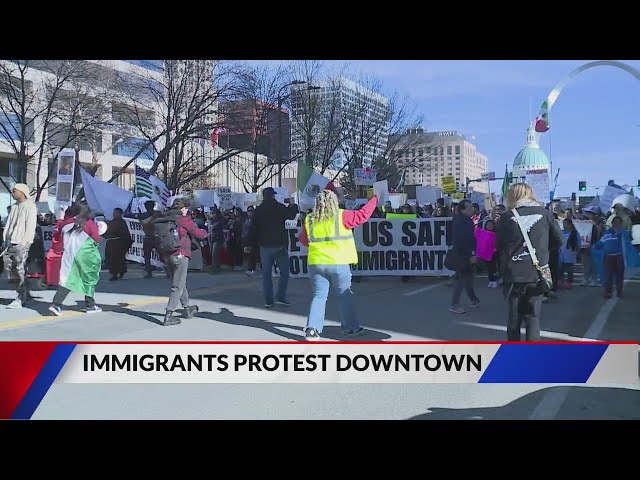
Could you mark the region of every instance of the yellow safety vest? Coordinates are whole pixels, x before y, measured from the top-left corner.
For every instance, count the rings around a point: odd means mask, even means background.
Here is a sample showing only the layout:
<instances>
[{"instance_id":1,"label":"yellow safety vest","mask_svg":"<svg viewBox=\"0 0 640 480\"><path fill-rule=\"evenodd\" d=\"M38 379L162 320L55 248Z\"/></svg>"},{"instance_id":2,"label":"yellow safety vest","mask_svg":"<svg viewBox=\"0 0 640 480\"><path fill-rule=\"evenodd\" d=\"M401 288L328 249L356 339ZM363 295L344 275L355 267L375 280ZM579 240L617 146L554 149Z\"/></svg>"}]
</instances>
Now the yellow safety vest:
<instances>
[{"instance_id":1,"label":"yellow safety vest","mask_svg":"<svg viewBox=\"0 0 640 480\"><path fill-rule=\"evenodd\" d=\"M340 209L335 218L316 223L313 222L311 213L305 217L305 224L308 241L308 265L333 265L358 264L357 252L353 235L351 230L344 227L342 220L342 214L344 210Z\"/></svg>"}]
</instances>

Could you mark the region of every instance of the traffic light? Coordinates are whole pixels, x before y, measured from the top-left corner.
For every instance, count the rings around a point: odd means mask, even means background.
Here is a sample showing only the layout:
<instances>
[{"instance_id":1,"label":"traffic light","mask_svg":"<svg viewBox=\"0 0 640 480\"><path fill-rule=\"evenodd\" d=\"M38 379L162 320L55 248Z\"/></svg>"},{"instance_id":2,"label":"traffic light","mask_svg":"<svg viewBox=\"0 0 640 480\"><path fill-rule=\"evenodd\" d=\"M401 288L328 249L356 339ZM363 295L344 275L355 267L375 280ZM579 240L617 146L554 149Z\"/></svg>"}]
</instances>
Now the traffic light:
<instances>
[{"instance_id":1,"label":"traffic light","mask_svg":"<svg viewBox=\"0 0 640 480\"><path fill-rule=\"evenodd\" d=\"M571 198L572 202L575 202L576 200L576 193L574 193L576 192L572 193Z\"/></svg>"},{"instance_id":2,"label":"traffic light","mask_svg":"<svg viewBox=\"0 0 640 480\"><path fill-rule=\"evenodd\" d=\"M587 186L586 181L579 181L579 191L583 192L587 190Z\"/></svg>"}]
</instances>

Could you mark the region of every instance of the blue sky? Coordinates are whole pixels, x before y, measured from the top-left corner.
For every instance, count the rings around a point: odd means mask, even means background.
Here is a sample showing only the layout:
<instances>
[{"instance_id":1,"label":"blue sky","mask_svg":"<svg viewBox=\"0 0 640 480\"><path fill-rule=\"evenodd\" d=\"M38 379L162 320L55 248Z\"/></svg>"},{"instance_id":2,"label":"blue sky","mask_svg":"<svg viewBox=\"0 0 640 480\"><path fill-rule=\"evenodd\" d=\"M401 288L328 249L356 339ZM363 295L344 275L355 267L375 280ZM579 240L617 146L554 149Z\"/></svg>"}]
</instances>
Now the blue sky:
<instances>
[{"instance_id":1,"label":"blue sky","mask_svg":"<svg viewBox=\"0 0 640 480\"><path fill-rule=\"evenodd\" d=\"M572 71L590 60L548 61L449 61L370 60L348 62L356 71L376 75L389 91L399 90L411 95L425 119L424 127L431 131L457 130L469 137L474 136L478 150L488 156L490 169L501 177L507 163L511 166L514 157L525 143L530 109L534 119L542 102L557 83ZM636 185L640 177L640 82L627 72L605 65L582 73L564 88L550 114L551 130L540 137L540 144L552 161L554 170L561 168L556 196L566 196L578 191L578 182L585 179L589 188L586 194L595 195L595 186L605 186L611 178L619 184ZM625 61L630 65L640 70L640 61ZM343 60L329 63L344 64Z\"/></svg>"}]
</instances>

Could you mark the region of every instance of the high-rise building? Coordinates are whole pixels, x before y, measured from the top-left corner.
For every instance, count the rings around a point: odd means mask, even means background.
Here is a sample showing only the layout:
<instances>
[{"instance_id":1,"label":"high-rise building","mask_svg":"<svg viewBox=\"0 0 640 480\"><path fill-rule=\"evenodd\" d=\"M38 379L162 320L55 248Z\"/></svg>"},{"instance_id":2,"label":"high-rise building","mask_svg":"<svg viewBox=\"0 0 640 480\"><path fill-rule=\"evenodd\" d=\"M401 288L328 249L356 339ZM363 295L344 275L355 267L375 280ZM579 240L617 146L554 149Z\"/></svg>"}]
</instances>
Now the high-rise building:
<instances>
[{"instance_id":1,"label":"high-rise building","mask_svg":"<svg viewBox=\"0 0 640 480\"><path fill-rule=\"evenodd\" d=\"M312 156L314 165L326 157L326 152L333 152L327 163L331 170L341 168L348 159L361 156L364 166L370 166L374 158L383 154L387 146L389 103L387 98L364 86L342 77L318 81L314 86L306 82L296 82L291 87L291 155L302 159Z\"/></svg>"},{"instance_id":2,"label":"high-rise building","mask_svg":"<svg viewBox=\"0 0 640 480\"><path fill-rule=\"evenodd\" d=\"M456 131L432 132L425 132L421 128L409 130L403 138L397 142L392 153L392 157L399 156L397 163L399 169L406 169L405 185L442 186L442 177L454 176L459 187L464 187L468 176L471 179L479 179L483 173L488 172L488 160L486 156L477 151L476 146L468 141L464 135ZM470 184L474 191L487 192L488 188L486 183L479 182Z\"/></svg>"}]
</instances>

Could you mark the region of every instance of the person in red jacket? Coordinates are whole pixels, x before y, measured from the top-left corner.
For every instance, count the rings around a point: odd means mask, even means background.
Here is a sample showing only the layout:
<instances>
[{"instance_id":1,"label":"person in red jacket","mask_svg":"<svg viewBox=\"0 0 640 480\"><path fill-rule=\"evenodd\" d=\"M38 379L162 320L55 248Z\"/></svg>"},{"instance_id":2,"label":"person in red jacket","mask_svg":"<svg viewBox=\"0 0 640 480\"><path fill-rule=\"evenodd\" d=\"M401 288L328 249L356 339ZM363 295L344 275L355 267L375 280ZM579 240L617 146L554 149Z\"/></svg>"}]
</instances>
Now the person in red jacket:
<instances>
[{"instance_id":1,"label":"person in red jacket","mask_svg":"<svg viewBox=\"0 0 640 480\"><path fill-rule=\"evenodd\" d=\"M305 339L310 342L319 340L324 326L326 302L331 284L338 289L343 330L350 335L356 335L364 331L357 320L353 304L351 285L351 272L350 265L359 263L352 230L366 222L371 216L377 205L377 197L373 196L366 205L359 210L343 210L339 208L336 194L329 190L325 190L317 196L315 210L305 217L305 222L300 234L300 242L308 248L308 256L309 274L313 290L313 297L305 331Z\"/></svg>"},{"instance_id":2,"label":"person in red jacket","mask_svg":"<svg viewBox=\"0 0 640 480\"><path fill-rule=\"evenodd\" d=\"M191 246L194 239L205 239L209 235L206 230L198 228L189 214L189 201L183 197L175 199L171 208L164 217L153 220L153 224L170 221L176 223L180 246L175 252L169 254L165 253L163 255L169 276L172 280L171 292L167 306L163 326L168 326L180 324L181 320L173 316L180 304L184 310L184 318L192 318L198 311L198 306L189 306L189 297L186 285L189 263L192 252Z\"/></svg>"}]
</instances>

